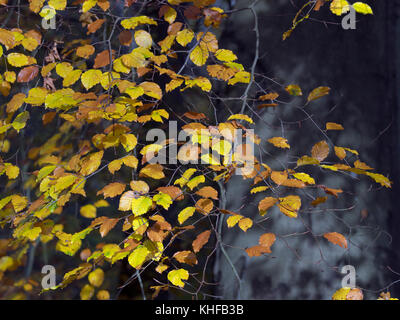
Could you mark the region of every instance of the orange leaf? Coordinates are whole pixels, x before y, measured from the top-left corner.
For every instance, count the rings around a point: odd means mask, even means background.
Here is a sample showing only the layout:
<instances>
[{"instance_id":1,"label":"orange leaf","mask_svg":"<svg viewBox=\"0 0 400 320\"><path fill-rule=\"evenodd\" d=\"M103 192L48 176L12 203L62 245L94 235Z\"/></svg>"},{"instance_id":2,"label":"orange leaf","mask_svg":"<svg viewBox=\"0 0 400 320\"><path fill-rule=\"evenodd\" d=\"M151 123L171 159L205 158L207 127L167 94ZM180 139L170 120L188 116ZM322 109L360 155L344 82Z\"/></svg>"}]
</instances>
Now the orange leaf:
<instances>
[{"instance_id":1,"label":"orange leaf","mask_svg":"<svg viewBox=\"0 0 400 320\"><path fill-rule=\"evenodd\" d=\"M195 253L199 252L204 245L209 241L210 233L211 235L211 230L207 230L198 235L194 241L193 240L192 246Z\"/></svg>"},{"instance_id":2,"label":"orange leaf","mask_svg":"<svg viewBox=\"0 0 400 320\"><path fill-rule=\"evenodd\" d=\"M103 194L105 199L109 197L112 198L118 195L122 194L125 189L126 185L122 183L115 182L110 184L109 184L102 189L97 192L97 195Z\"/></svg>"},{"instance_id":3,"label":"orange leaf","mask_svg":"<svg viewBox=\"0 0 400 320\"><path fill-rule=\"evenodd\" d=\"M324 236L326 239L332 243L344 248L346 248L348 247L346 238L341 234L336 232L332 232L330 233L325 233Z\"/></svg>"}]
</instances>

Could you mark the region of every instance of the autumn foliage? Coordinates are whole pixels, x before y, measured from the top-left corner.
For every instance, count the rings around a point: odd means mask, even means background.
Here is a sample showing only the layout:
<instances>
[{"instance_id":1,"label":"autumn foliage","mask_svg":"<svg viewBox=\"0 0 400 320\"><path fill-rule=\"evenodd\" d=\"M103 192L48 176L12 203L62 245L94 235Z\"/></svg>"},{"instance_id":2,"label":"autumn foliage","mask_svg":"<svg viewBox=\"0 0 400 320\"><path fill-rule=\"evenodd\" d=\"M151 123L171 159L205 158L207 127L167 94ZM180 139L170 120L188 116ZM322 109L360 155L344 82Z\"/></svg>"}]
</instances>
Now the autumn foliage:
<instances>
[{"instance_id":1,"label":"autumn foliage","mask_svg":"<svg viewBox=\"0 0 400 320\"><path fill-rule=\"evenodd\" d=\"M329 94L331 89L323 85L304 94L299 85L286 84L275 92L259 88L252 90L258 80L253 67L242 65L236 53L220 46L215 30L234 13L214 6L215 0L179 0L157 1L125 0L120 13L114 13L112 1L100 0L29 0L18 11L26 18L18 19L15 12L0 29L0 54L1 60L0 91L3 103L0 113L0 233L0 298L45 297L70 286L78 286L81 299L107 299L116 297L106 285L107 274L125 262L129 267L130 277L118 286L141 280L147 273L151 274L152 284L144 289L146 296L155 298L161 291L173 290L199 299L212 280L210 263L218 251L226 256L220 230L225 225L233 232L243 232L262 224L271 210L279 210L282 219L297 219L305 206L322 206L328 197L339 198L344 191L336 187L319 184L314 175L318 171L356 174L389 189L392 181L362 161L356 146L337 146L329 137L330 132L345 130L341 123L328 122L321 130L321 136L291 163L277 164L264 150L273 148L282 153L289 153L293 142L282 136L272 136L265 142L257 136L257 121L260 114L271 108L284 108L282 102L301 98L305 107ZM226 209L225 185L238 173L253 185L247 196L264 195L258 206L260 220ZM198 110L184 99L191 91L216 103L226 100L220 86L236 87L243 93L226 113L210 105L212 116ZM54 264L62 274L56 286L42 290L40 270L32 270L34 252L55 252L48 264ZM258 243L242 250L251 258L272 253L279 236L270 230L260 233ZM333 14L340 15L347 1L309 1L308 8L331 10ZM319 237L345 249L348 245L345 236L333 230ZM168 124L176 120L177 130L186 132L189 141L180 141L168 134ZM163 141L148 141L145 136L153 127L167 132ZM39 29L41 21L55 19L64 35L60 37L56 30ZM293 21L293 26L283 37L296 36L294 31L304 16L300 13ZM9 11L9 1L3 0L0 5L4 17ZM357 11L366 14L372 9L359 3ZM165 164L152 161L162 154L167 155ZM61 255L71 257L68 263L57 265ZM314 196L312 201L302 195L301 189ZM69 33L66 13L73 16ZM175 158L168 151L173 148L177 150ZM249 107L250 100L256 105L255 109Z\"/></svg>"}]
</instances>

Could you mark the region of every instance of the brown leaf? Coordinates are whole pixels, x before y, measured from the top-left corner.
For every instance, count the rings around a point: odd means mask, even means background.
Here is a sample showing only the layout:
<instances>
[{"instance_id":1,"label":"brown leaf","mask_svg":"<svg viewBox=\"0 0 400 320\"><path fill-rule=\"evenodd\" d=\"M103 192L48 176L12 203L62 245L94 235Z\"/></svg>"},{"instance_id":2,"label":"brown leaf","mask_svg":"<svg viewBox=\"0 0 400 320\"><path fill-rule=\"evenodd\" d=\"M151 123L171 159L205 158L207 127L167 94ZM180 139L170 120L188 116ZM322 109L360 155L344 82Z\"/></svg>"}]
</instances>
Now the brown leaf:
<instances>
[{"instance_id":1,"label":"brown leaf","mask_svg":"<svg viewBox=\"0 0 400 320\"><path fill-rule=\"evenodd\" d=\"M270 208L275 205L276 202L277 204L278 199L271 197L267 197L265 198L259 202L258 207L259 211L261 212L265 212Z\"/></svg>"},{"instance_id":2,"label":"brown leaf","mask_svg":"<svg viewBox=\"0 0 400 320\"><path fill-rule=\"evenodd\" d=\"M343 248L347 248L348 247L346 238L341 234L336 232L332 232L330 233L326 233L323 235L326 239L332 243L337 245Z\"/></svg>"},{"instance_id":3,"label":"brown leaf","mask_svg":"<svg viewBox=\"0 0 400 320\"><path fill-rule=\"evenodd\" d=\"M192 120L199 120L208 118L204 115L204 113L191 112L187 112L182 115Z\"/></svg>"},{"instance_id":4,"label":"brown leaf","mask_svg":"<svg viewBox=\"0 0 400 320\"><path fill-rule=\"evenodd\" d=\"M322 203L326 202L326 201L328 197L319 197L317 198L310 203L314 206L316 206Z\"/></svg>"},{"instance_id":5,"label":"brown leaf","mask_svg":"<svg viewBox=\"0 0 400 320\"><path fill-rule=\"evenodd\" d=\"M196 194L204 198L210 198L216 200L218 200L218 191L213 188L214 187L209 186L205 186L196 192Z\"/></svg>"},{"instance_id":6,"label":"brown leaf","mask_svg":"<svg viewBox=\"0 0 400 320\"><path fill-rule=\"evenodd\" d=\"M90 258L91 252L92 251L88 248L85 249L80 252L80 257L82 261L86 261L89 256Z\"/></svg>"},{"instance_id":7,"label":"brown leaf","mask_svg":"<svg viewBox=\"0 0 400 320\"><path fill-rule=\"evenodd\" d=\"M147 234L150 240L156 242L162 242L168 234L168 232L164 231L161 224L158 222L156 222L152 227L147 230Z\"/></svg>"},{"instance_id":8,"label":"brown leaf","mask_svg":"<svg viewBox=\"0 0 400 320\"><path fill-rule=\"evenodd\" d=\"M184 24L180 22L176 22L170 25L169 26L167 31L168 35L176 35L181 29L183 25Z\"/></svg>"},{"instance_id":9,"label":"brown leaf","mask_svg":"<svg viewBox=\"0 0 400 320\"><path fill-rule=\"evenodd\" d=\"M204 245L209 241L210 233L211 235L211 230L207 230L198 235L192 244L193 250L195 253L199 252Z\"/></svg>"},{"instance_id":10,"label":"brown leaf","mask_svg":"<svg viewBox=\"0 0 400 320\"><path fill-rule=\"evenodd\" d=\"M104 19L99 19L91 23L87 26L88 30L87 35L92 34L90 33L95 33L103 24L106 20Z\"/></svg>"},{"instance_id":11,"label":"brown leaf","mask_svg":"<svg viewBox=\"0 0 400 320\"><path fill-rule=\"evenodd\" d=\"M271 233L266 233L262 235L261 235L259 239L259 245L263 246L267 248L269 252L267 253L271 253L270 248L274 243L276 239L276 238L275 234Z\"/></svg>"},{"instance_id":12,"label":"brown leaf","mask_svg":"<svg viewBox=\"0 0 400 320\"><path fill-rule=\"evenodd\" d=\"M21 83L26 82L28 82L34 79L38 74L39 70L37 66L31 66L23 68L18 74L17 81L17 82Z\"/></svg>"},{"instance_id":13,"label":"brown leaf","mask_svg":"<svg viewBox=\"0 0 400 320\"><path fill-rule=\"evenodd\" d=\"M268 247L267 247L260 245L255 245L257 246L250 247L246 249L245 250L249 257L255 257L260 256L265 253L271 253L271 252Z\"/></svg>"},{"instance_id":14,"label":"brown leaf","mask_svg":"<svg viewBox=\"0 0 400 320\"><path fill-rule=\"evenodd\" d=\"M336 189L330 188L323 186L321 186L324 191L328 194L335 196L337 198L338 198L338 194L344 192L340 189Z\"/></svg>"},{"instance_id":15,"label":"brown leaf","mask_svg":"<svg viewBox=\"0 0 400 320\"><path fill-rule=\"evenodd\" d=\"M274 181L277 185L281 185L282 184L286 181L288 177L288 173L285 171L272 171L271 176L272 181Z\"/></svg>"},{"instance_id":16,"label":"brown leaf","mask_svg":"<svg viewBox=\"0 0 400 320\"><path fill-rule=\"evenodd\" d=\"M315 3L314 11L319 11L320 8L324 5L325 1L326 0L317 0L316 5Z\"/></svg>"},{"instance_id":17,"label":"brown leaf","mask_svg":"<svg viewBox=\"0 0 400 320\"><path fill-rule=\"evenodd\" d=\"M270 93L265 95L260 96L258 99L262 101L269 100L274 100L278 98L279 96L279 94L275 92Z\"/></svg>"},{"instance_id":18,"label":"brown leaf","mask_svg":"<svg viewBox=\"0 0 400 320\"><path fill-rule=\"evenodd\" d=\"M157 191L159 191L163 193L168 194L172 199L174 202L175 200L179 201L184 199L184 195L182 191L179 187L173 186L169 186L165 187L161 187L157 188Z\"/></svg>"},{"instance_id":19,"label":"brown leaf","mask_svg":"<svg viewBox=\"0 0 400 320\"><path fill-rule=\"evenodd\" d=\"M335 146L334 149L336 156L341 160L343 160L346 156L346 150L344 148Z\"/></svg>"},{"instance_id":20,"label":"brown leaf","mask_svg":"<svg viewBox=\"0 0 400 320\"><path fill-rule=\"evenodd\" d=\"M176 252L173 256L177 261L181 263L185 263L191 266L195 265L198 263L196 255L192 252L188 250L186 251L182 251Z\"/></svg>"},{"instance_id":21,"label":"brown leaf","mask_svg":"<svg viewBox=\"0 0 400 320\"><path fill-rule=\"evenodd\" d=\"M197 211L198 211L204 215L206 215L212 211L214 204L213 206L213 201L209 199L206 199L202 198L197 201L195 205Z\"/></svg>"},{"instance_id":22,"label":"brown leaf","mask_svg":"<svg viewBox=\"0 0 400 320\"><path fill-rule=\"evenodd\" d=\"M105 237L115 226L119 220L120 219L112 219L106 218L108 219L105 219L103 223L102 223L100 227L100 231L101 237Z\"/></svg>"},{"instance_id":23,"label":"brown leaf","mask_svg":"<svg viewBox=\"0 0 400 320\"><path fill-rule=\"evenodd\" d=\"M93 68L99 68L104 67L110 64L110 54L109 50L104 50L97 55L95 59ZM114 60L115 51L116 50L112 50L112 57Z\"/></svg>"},{"instance_id":24,"label":"brown leaf","mask_svg":"<svg viewBox=\"0 0 400 320\"><path fill-rule=\"evenodd\" d=\"M319 160L317 161L322 161L328 156L329 152L329 146L326 141L320 141L313 146L311 152L313 158Z\"/></svg>"},{"instance_id":25,"label":"brown leaf","mask_svg":"<svg viewBox=\"0 0 400 320\"><path fill-rule=\"evenodd\" d=\"M119 35L119 37L118 37L121 44L121 45L128 46L131 44L133 37L131 31L127 30L123 30Z\"/></svg>"}]
</instances>

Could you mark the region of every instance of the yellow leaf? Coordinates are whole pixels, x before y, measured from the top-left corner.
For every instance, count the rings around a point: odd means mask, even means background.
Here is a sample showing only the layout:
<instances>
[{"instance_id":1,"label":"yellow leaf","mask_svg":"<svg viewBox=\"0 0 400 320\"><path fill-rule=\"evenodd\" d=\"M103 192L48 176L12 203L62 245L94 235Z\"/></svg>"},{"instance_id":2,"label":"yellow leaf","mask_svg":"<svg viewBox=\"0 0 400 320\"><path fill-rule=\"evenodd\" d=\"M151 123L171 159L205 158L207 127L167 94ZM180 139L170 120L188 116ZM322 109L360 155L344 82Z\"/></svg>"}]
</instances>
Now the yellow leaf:
<instances>
[{"instance_id":1,"label":"yellow leaf","mask_svg":"<svg viewBox=\"0 0 400 320\"><path fill-rule=\"evenodd\" d=\"M187 186L192 190L200 184L205 182L205 178L204 175L199 175L187 182Z\"/></svg>"},{"instance_id":2,"label":"yellow leaf","mask_svg":"<svg viewBox=\"0 0 400 320\"><path fill-rule=\"evenodd\" d=\"M67 4L67 0L49 0L47 4L57 10L64 10Z\"/></svg>"},{"instance_id":3,"label":"yellow leaf","mask_svg":"<svg viewBox=\"0 0 400 320\"><path fill-rule=\"evenodd\" d=\"M11 202L14 208L15 212L19 212L23 210L27 205L28 203L28 199L25 197L18 195L13 195L11 199Z\"/></svg>"},{"instance_id":4,"label":"yellow leaf","mask_svg":"<svg viewBox=\"0 0 400 320\"><path fill-rule=\"evenodd\" d=\"M95 291L94 287L88 284L86 284L82 289L80 293L81 300L90 300L94 295Z\"/></svg>"},{"instance_id":5,"label":"yellow leaf","mask_svg":"<svg viewBox=\"0 0 400 320\"><path fill-rule=\"evenodd\" d=\"M158 84L151 82L146 81L141 83L138 85L144 89L144 94L145 94L158 100L162 98L162 91Z\"/></svg>"},{"instance_id":6,"label":"yellow leaf","mask_svg":"<svg viewBox=\"0 0 400 320\"><path fill-rule=\"evenodd\" d=\"M251 78L251 74L249 72L245 71L238 71L230 80L229 78L228 84L230 85L234 85L239 82L242 83L249 83Z\"/></svg>"},{"instance_id":7,"label":"yellow leaf","mask_svg":"<svg viewBox=\"0 0 400 320\"><path fill-rule=\"evenodd\" d=\"M261 186L259 187L255 187L250 190L250 193L253 194L264 191L270 188L266 186Z\"/></svg>"},{"instance_id":8,"label":"yellow leaf","mask_svg":"<svg viewBox=\"0 0 400 320\"><path fill-rule=\"evenodd\" d=\"M144 24L158 25L157 24L157 22L151 18L150 18L146 16L136 16L138 17L134 17L127 19L122 20L121 23L122 27L126 29L134 29L138 26Z\"/></svg>"},{"instance_id":9,"label":"yellow leaf","mask_svg":"<svg viewBox=\"0 0 400 320\"><path fill-rule=\"evenodd\" d=\"M158 164L148 164L148 165L141 169L139 175L140 176L144 176L158 180L164 178L165 176L162 165Z\"/></svg>"},{"instance_id":10,"label":"yellow leaf","mask_svg":"<svg viewBox=\"0 0 400 320\"><path fill-rule=\"evenodd\" d=\"M26 121L29 119L30 115L28 111L24 111L17 116L12 123L12 127L18 132L26 126Z\"/></svg>"},{"instance_id":11,"label":"yellow leaf","mask_svg":"<svg viewBox=\"0 0 400 320\"><path fill-rule=\"evenodd\" d=\"M292 195L288 195L290 196L279 198L279 202L278 206L281 212L288 216L289 217L293 218L297 218L298 212L301 206L301 200L299 196Z\"/></svg>"},{"instance_id":12,"label":"yellow leaf","mask_svg":"<svg viewBox=\"0 0 400 320\"><path fill-rule=\"evenodd\" d=\"M174 270L169 272L167 277L168 279L173 285L183 288L185 284L184 283L182 280L188 280L189 276L189 274L187 270L183 269L177 269L179 270Z\"/></svg>"},{"instance_id":13,"label":"yellow leaf","mask_svg":"<svg viewBox=\"0 0 400 320\"><path fill-rule=\"evenodd\" d=\"M148 256L150 253L150 252L145 246L141 245L140 245L130 254L128 258L128 262L132 267L136 269L140 269L140 268L145 261L146 261Z\"/></svg>"},{"instance_id":14,"label":"yellow leaf","mask_svg":"<svg viewBox=\"0 0 400 320\"><path fill-rule=\"evenodd\" d=\"M194 37L194 32L188 29L184 29L184 30L178 32L177 35L176 39L179 44L184 47L192 41Z\"/></svg>"},{"instance_id":15,"label":"yellow leaf","mask_svg":"<svg viewBox=\"0 0 400 320\"><path fill-rule=\"evenodd\" d=\"M252 227L253 223L253 221L249 218L244 218L239 221L239 227L245 232L250 228Z\"/></svg>"},{"instance_id":16,"label":"yellow leaf","mask_svg":"<svg viewBox=\"0 0 400 320\"><path fill-rule=\"evenodd\" d=\"M390 188L392 183L389 179L381 174L368 172L365 172L365 174L369 176L373 179L378 183L385 187Z\"/></svg>"},{"instance_id":17,"label":"yellow leaf","mask_svg":"<svg viewBox=\"0 0 400 320\"><path fill-rule=\"evenodd\" d=\"M136 169L138 165L138 159L134 156L131 155L124 157L122 160L124 164L125 165L129 167L134 168Z\"/></svg>"},{"instance_id":18,"label":"yellow leaf","mask_svg":"<svg viewBox=\"0 0 400 320\"><path fill-rule=\"evenodd\" d=\"M197 170L198 169L192 168L188 169L183 173L183 174L181 178L177 179L174 183L174 185L179 184L181 188L182 187L187 184L187 183L191 177Z\"/></svg>"},{"instance_id":19,"label":"yellow leaf","mask_svg":"<svg viewBox=\"0 0 400 320\"><path fill-rule=\"evenodd\" d=\"M304 182L311 185L315 184L315 180L310 176L306 173L298 172L293 174L292 174L295 178Z\"/></svg>"},{"instance_id":20,"label":"yellow leaf","mask_svg":"<svg viewBox=\"0 0 400 320\"><path fill-rule=\"evenodd\" d=\"M73 84L77 81L78 81L81 76L82 72L82 71L78 69L72 71L67 74L63 81L63 86L66 87L67 87Z\"/></svg>"},{"instance_id":21,"label":"yellow leaf","mask_svg":"<svg viewBox=\"0 0 400 320\"><path fill-rule=\"evenodd\" d=\"M67 77L69 74L69 73L73 71L73 68L71 64L67 62L63 62L56 65L56 73L63 78Z\"/></svg>"},{"instance_id":22,"label":"yellow leaf","mask_svg":"<svg viewBox=\"0 0 400 320\"><path fill-rule=\"evenodd\" d=\"M94 86L100 83L102 78L102 72L99 70L95 70L91 69L93 70L89 70L82 74L81 79L81 81L84 87L88 90Z\"/></svg>"},{"instance_id":23,"label":"yellow leaf","mask_svg":"<svg viewBox=\"0 0 400 320\"><path fill-rule=\"evenodd\" d=\"M348 12L350 10L349 7L349 3L345 0L332 0L330 7L331 12L335 14L336 15L340 16L344 13Z\"/></svg>"},{"instance_id":24,"label":"yellow leaf","mask_svg":"<svg viewBox=\"0 0 400 320\"><path fill-rule=\"evenodd\" d=\"M287 142L288 140L282 137L274 137L267 140L276 147L281 148L290 148L290 146Z\"/></svg>"},{"instance_id":25,"label":"yellow leaf","mask_svg":"<svg viewBox=\"0 0 400 320\"><path fill-rule=\"evenodd\" d=\"M6 174L9 179L16 179L19 175L20 171L19 167L12 165L8 165L7 167L6 165L5 172Z\"/></svg>"},{"instance_id":26,"label":"yellow leaf","mask_svg":"<svg viewBox=\"0 0 400 320\"><path fill-rule=\"evenodd\" d=\"M248 122L252 124L254 123L252 119L248 116L244 114L233 114L235 115L231 115L228 119L229 120L243 120Z\"/></svg>"},{"instance_id":27,"label":"yellow leaf","mask_svg":"<svg viewBox=\"0 0 400 320\"><path fill-rule=\"evenodd\" d=\"M140 197L136 199L132 199L132 212L133 212L135 216L139 216L145 214L149 211L152 206L152 199L148 197L144 196L140 196Z\"/></svg>"},{"instance_id":28,"label":"yellow leaf","mask_svg":"<svg viewBox=\"0 0 400 320\"><path fill-rule=\"evenodd\" d=\"M237 60L237 56L230 50L222 49L220 49L216 51L215 56L218 60L225 62L231 62L235 60Z\"/></svg>"},{"instance_id":29,"label":"yellow leaf","mask_svg":"<svg viewBox=\"0 0 400 320\"><path fill-rule=\"evenodd\" d=\"M134 149L137 144L137 137L132 134L123 134L120 139L121 143L127 152L129 152Z\"/></svg>"},{"instance_id":30,"label":"yellow leaf","mask_svg":"<svg viewBox=\"0 0 400 320\"><path fill-rule=\"evenodd\" d=\"M98 291L98 292L96 296L98 300L109 300L110 298L110 293L106 290L102 290Z\"/></svg>"},{"instance_id":31,"label":"yellow leaf","mask_svg":"<svg viewBox=\"0 0 400 320\"><path fill-rule=\"evenodd\" d=\"M45 7L40 11L39 15L46 20L48 20L54 18L56 14L56 10L54 8L50 7Z\"/></svg>"},{"instance_id":32,"label":"yellow leaf","mask_svg":"<svg viewBox=\"0 0 400 320\"><path fill-rule=\"evenodd\" d=\"M101 160L103 156L104 152L105 151L101 151L94 153L86 157L82 162L80 173L84 176L85 176L89 175L97 170L101 163Z\"/></svg>"},{"instance_id":33,"label":"yellow leaf","mask_svg":"<svg viewBox=\"0 0 400 320\"><path fill-rule=\"evenodd\" d=\"M152 46L152 38L150 34L146 31L142 30L139 30L135 32L134 37L136 42L140 47L149 48Z\"/></svg>"},{"instance_id":34,"label":"yellow leaf","mask_svg":"<svg viewBox=\"0 0 400 320\"><path fill-rule=\"evenodd\" d=\"M170 24L172 24L175 20L177 16L177 13L175 9L169 6L168 7L164 15L164 20L168 22Z\"/></svg>"},{"instance_id":35,"label":"yellow leaf","mask_svg":"<svg viewBox=\"0 0 400 320\"><path fill-rule=\"evenodd\" d=\"M193 215L196 209L195 207L188 207L184 209L178 214L178 221L181 225L189 218Z\"/></svg>"},{"instance_id":36,"label":"yellow leaf","mask_svg":"<svg viewBox=\"0 0 400 320\"><path fill-rule=\"evenodd\" d=\"M292 85L288 85L285 89L290 95L296 96L300 96L302 95L302 91L300 87L299 86L295 84L290 84Z\"/></svg>"},{"instance_id":37,"label":"yellow leaf","mask_svg":"<svg viewBox=\"0 0 400 320\"><path fill-rule=\"evenodd\" d=\"M231 143L225 140L220 140L220 141L212 145L212 149L221 155L226 156L229 154L232 148L232 147Z\"/></svg>"},{"instance_id":38,"label":"yellow leaf","mask_svg":"<svg viewBox=\"0 0 400 320\"><path fill-rule=\"evenodd\" d=\"M14 52L7 55L7 60L9 64L15 67L20 67L32 64L31 61L28 56L25 55L20 53L14 53ZM36 59L35 62L33 63L36 63Z\"/></svg>"},{"instance_id":39,"label":"yellow leaf","mask_svg":"<svg viewBox=\"0 0 400 320\"><path fill-rule=\"evenodd\" d=\"M227 220L227 224L229 228L233 227L244 217L241 215L236 214L238 215L231 215Z\"/></svg>"},{"instance_id":40,"label":"yellow leaf","mask_svg":"<svg viewBox=\"0 0 400 320\"><path fill-rule=\"evenodd\" d=\"M328 87L317 87L319 88L315 88L309 95L308 98L308 102L318 99L324 96L329 94L330 90L330 88Z\"/></svg>"},{"instance_id":41,"label":"yellow leaf","mask_svg":"<svg viewBox=\"0 0 400 320\"><path fill-rule=\"evenodd\" d=\"M83 217L91 219L94 218L96 218L97 214L97 208L93 205L91 203L80 208L80 213Z\"/></svg>"},{"instance_id":42,"label":"yellow leaf","mask_svg":"<svg viewBox=\"0 0 400 320\"><path fill-rule=\"evenodd\" d=\"M5 271L9 268L13 266L14 262L13 258L9 256L4 256L0 258L0 272L4 272Z\"/></svg>"},{"instance_id":43,"label":"yellow leaf","mask_svg":"<svg viewBox=\"0 0 400 320\"><path fill-rule=\"evenodd\" d=\"M310 165L315 164L319 164L319 160L316 159L308 156L304 156L297 160L297 166Z\"/></svg>"},{"instance_id":44,"label":"yellow leaf","mask_svg":"<svg viewBox=\"0 0 400 320\"><path fill-rule=\"evenodd\" d=\"M65 175L67 176L60 177L57 181L55 185L55 190L57 193L71 186L76 180L77 179L76 176L72 175Z\"/></svg>"},{"instance_id":45,"label":"yellow leaf","mask_svg":"<svg viewBox=\"0 0 400 320\"><path fill-rule=\"evenodd\" d=\"M156 202L156 204L161 205L165 210L169 210L168 209L172 203L173 202L171 196L165 193L160 192L154 196L152 200Z\"/></svg>"},{"instance_id":46,"label":"yellow leaf","mask_svg":"<svg viewBox=\"0 0 400 320\"><path fill-rule=\"evenodd\" d=\"M88 0L84 1L84 2L82 6L82 11L83 13L87 12L93 7L97 4L98 0Z\"/></svg>"},{"instance_id":47,"label":"yellow leaf","mask_svg":"<svg viewBox=\"0 0 400 320\"><path fill-rule=\"evenodd\" d=\"M335 292L332 297L332 300L347 300L347 294L350 292L351 288L349 287L343 287Z\"/></svg>"},{"instance_id":48,"label":"yellow leaf","mask_svg":"<svg viewBox=\"0 0 400 320\"><path fill-rule=\"evenodd\" d=\"M25 102L34 106L39 106L43 104L44 103L48 92L47 89L41 87L37 87L30 90L29 89L28 97L24 100Z\"/></svg>"},{"instance_id":49,"label":"yellow leaf","mask_svg":"<svg viewBox=\"0 0 400 320\"><path fill-rule=\"evenodd\" d=\"M206 62L209 56L209 53L206 47L206 46L199 45L195 47L190 54L190 59L195 65L200 66L204 65Z\"/></svg>"},{"instance_id":50,"label":"yellow leaf","mask_svg":"<svg viewBox=\"0 0 400 320\"><path fill-rule=\"evenodd\" d=\"M344 130L343 126L340 124L335 123L331 122L327 122L326 125L326 130Z\"/></svg>"},{"instance_id":51,"label":"yellow leaf","mask_svg":"<svg viewBox=\"0 0 400 320\"><path fill-rule=\"evenodd\" d=\"M137 192L141 194L145 194L149 192L150 189L147 183L139 180L140 181L132 181L130 182L130 186L132 190Z\"/></svg>"},{"instance_id":52,"label":"yellow leaf","mask_svg":"<svg viewBox=\"0 0 400 320\"><path fill-rule=\"evenodd\" d=\"M102 269L98 268L88 274L88 280L91 285L95 287L100 287L102 284L104 280L104 272Z\"/></svg>"},{"instance_id":53,"label":"yellow leaf","mask_svg":"<svg viewBox=\"0 0 400 320\"><path fill-rule=\"evenodd\" d=\"M118 195L122 194L125 189L126 185L123 183L115 182L107 185L102 189L97 192L97 195L103 194L104 198L108 198L108 197L112 198L117 196Z\"/></svg>"},{"instance_id":54,"label":"yellow leaf","mask_svg":"<svg viewBox=\"0 0 400 320\"><path fill-rule=\"evenodd\" d=\"M367 14L373 14L373 12L370 6L369 5L362 2L355 2L357 3L353 3L352 5L356 12L366 15Z\"/></svg>"}]
</instances>

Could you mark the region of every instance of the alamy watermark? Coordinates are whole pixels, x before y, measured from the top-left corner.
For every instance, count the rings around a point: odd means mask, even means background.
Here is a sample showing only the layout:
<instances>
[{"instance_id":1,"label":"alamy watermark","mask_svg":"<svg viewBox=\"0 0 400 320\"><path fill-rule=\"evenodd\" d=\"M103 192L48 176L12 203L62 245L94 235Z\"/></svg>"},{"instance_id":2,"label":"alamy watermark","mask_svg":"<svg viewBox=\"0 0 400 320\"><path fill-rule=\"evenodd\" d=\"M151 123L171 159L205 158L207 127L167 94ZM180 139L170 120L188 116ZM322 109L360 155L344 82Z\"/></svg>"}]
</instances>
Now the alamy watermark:
<instances>
[{"instance_id":1,"label":"alamy watermark","mask_svg":"<svg viewBox=\"0 0 400 320\"><path fill-rule=\"evenodd\" d=\"M346 274L345 275L342 279L341 284L342 288L349 287L347 288L352 288L352 289L356 287L356 271L354 266L352 265L346 265L342 267L341 272L342 274Z\"/></svg>"},{"instance_id":2,"label":"alamy watermark","mask_svg":"<svg viewBox=\"0 0 400 320\"><path fill-rule=\"evenodd\" d=\"M56 28L56 10L52 7L47 5L43 7L40 14L43 17L41 22L42 28L48 30L48 29L52 29L55 30Z\"/></svg>"},{"instance_id":3,"label":"alamy watermark","mask_svg":"<svg viewBox=\"0 0 400 320\"><path fill-rule=\"evenodd\" d=\"M56 270L54 266L52 265L44 265L42 268L41 273L44 274L41 283L43 289L49 289L56 286Z\"/></svg>"},{"instance_id":4,"label":"alamy watermark","mask_svg":"<svg viewBox=\"0 0 400 320\"><path fill-rule=\"evenodd\" d=\"M342 19L341 24L343 29L346 30L352 29L352 30L356 29L356 11L352 5L347 5L349 6L344 6L342 9L342 14L346 14Z\"/></svg>"}]
</instances>

